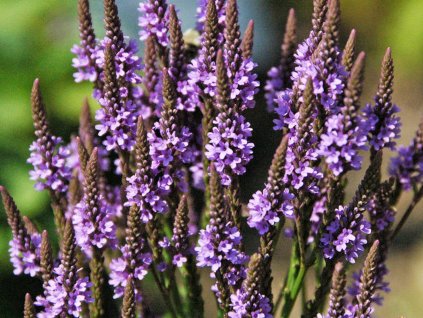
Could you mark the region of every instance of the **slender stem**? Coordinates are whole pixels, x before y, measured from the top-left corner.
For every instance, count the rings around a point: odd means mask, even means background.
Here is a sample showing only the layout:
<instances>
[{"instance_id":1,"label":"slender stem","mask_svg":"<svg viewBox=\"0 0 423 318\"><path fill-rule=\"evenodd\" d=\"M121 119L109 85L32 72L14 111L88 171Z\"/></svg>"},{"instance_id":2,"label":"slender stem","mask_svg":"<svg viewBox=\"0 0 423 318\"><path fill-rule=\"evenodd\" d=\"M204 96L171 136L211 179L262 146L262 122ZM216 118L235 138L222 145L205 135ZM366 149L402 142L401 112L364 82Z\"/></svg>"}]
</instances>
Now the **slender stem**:
<instances>
[{"instance_id":1,"label":"slender stem","mask_svg":"<svg viewBox=\"0 0 423 318\"><path fill-rule=\"evenodd\" d=\"M281 318L288 318L294 306L297 297L302 287L305 276L307 271L307 267L302 264L300 267L299 271L294 280L292 288L286 296L284 305L282 309Z\"/></svg>"},{"instance_id":2,"label":"slender stem","mask_svg":"<svg viewBox=\"0 0 423 318\"><path fill-rule=\"evenodd\" d=\"M423 186L416 192L415 193L413 199L408 207L405 212L400 221L394 230L390 238L392 240L395 238L402 228L411 214L413 210L423 196Z\"/></svg>"}]
</instances>

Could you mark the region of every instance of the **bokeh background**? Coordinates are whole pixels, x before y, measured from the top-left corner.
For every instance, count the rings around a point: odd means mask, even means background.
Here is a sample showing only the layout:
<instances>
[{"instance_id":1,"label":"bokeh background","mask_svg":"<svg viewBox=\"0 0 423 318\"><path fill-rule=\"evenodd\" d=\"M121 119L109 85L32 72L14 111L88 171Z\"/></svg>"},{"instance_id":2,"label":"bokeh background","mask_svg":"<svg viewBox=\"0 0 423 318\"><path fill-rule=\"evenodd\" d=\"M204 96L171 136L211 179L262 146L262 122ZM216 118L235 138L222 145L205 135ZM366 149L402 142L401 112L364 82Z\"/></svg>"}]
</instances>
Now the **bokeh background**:
<instances>
[{"instance_id":1,"label":"bokeh background","mask_svg":"<svg viewBox=\"0 0 423 318\"><path fill-rule=\"evenodd\" d=\"M42 228L53 230L52 218L47 195L36 191L28 177L29 165L25 164L29 153L28 148L33 139L29 99L30 90L34 78L39 77L48 107L48 113L53 131L66 139L77 129L78 114L83 97L91 95L90 85L73 83L70 47L79 40L76 12L76 1L45 0L41 1L25 0L0 0L0 184L7 186L22 212L30 217ZM376 89L380 61L387 46L391 45L396 67L396 75L394 100L402 108L401 116L403 124L402 143L409 143L423 113L423 0L342 0L342 39L344 43L352 27L357 29L358 37L358 49L367 51L366 87L362 103L370 101ZM396 241L388 262L392 292L386 296L385 306L376 311L376 317L421 317L423 310L423 212L420 205L403 232ZM249 19L254 19L256 24L254 56L259 65L260 80L264 82L266 71L278 62L281 41L287 13L290 6L296 9L299 22L299 39L307 36L311 14L311 0L239 0L242 28ZM267 113L261 95L256 109L247 114L254 128L255 158L250 165L247 174L242 180L244 202L265 181L267 168L280 137L272 131L272 115ZM13 276L7 250L11 234L0 206L0 316L9 318L20 317L25 292L30 289L34 296L40 289L39 283L25 277ZM137 38L137 1L118 1L124 31L130 37ZM171 0L179 9L184 29L194 27L196 0ZM283 260L275 264L275 286L282 278L286 264L284 260L289 242L284 239L277 251ZM102 37L102 1L91 1L96 34ZM210 309L208 316L213 318L214 314ZM356 173L352 177L357 179L360 174ZM205 297L210 297L210 293L205 291ZM401 204L399 214L404 210Z\"/></svg>"}]
</instances>

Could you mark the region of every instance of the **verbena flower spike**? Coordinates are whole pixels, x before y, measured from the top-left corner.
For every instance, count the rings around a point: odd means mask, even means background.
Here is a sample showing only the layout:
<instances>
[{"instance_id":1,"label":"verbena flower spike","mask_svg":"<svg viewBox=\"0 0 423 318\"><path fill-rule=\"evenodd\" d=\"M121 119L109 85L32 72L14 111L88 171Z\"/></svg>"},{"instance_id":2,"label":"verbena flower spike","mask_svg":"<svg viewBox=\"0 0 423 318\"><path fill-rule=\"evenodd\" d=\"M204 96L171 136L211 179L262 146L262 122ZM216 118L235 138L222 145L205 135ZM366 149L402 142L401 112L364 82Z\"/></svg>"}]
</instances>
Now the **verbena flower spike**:
<instances>
[{"instance_id":1,"label":"verbena flower spike","mask_svg":"<svg viewBox=\"0 0 423 318\"><path fill-rule=\"evenodd\" d=\"M54 231L38 231L37 223L22 215L6 188L0 185L0 190L12 236L9 251L14 274L39 278L42 294L25 297L23 313L24 318L83 317L203 317L207 315L204 296L215 298L217 317L240 318L293 317L293 309L302 293L302 318L373 318L385 294L389 290L387 260L392 243L423 196L423 121L408 147L395 147L400 133L399 108L392 102L394 70L391 48L386 50L374 102L362 107L361 94L364 89L365 52L359 52L360 39L358 30L352 30L345 44L340 39L340 0L313 0L312 28L305 40L298 39L295 9L289 11L278 64L270 69L263 87L268 110L274 117L274 128L280 141L263 184L244 202L242 176L248 173L248 165L253 159L253 127L248 114L255 105L260 87L253 58L254 22L250 20L243 33L239 24L239 3L235 0L200 0L193 40L185 35L177 8L163 0L148 0L140 3L139 36L144 45L144 57L139 57L136 42L123 34L116 0L104 0L104 39L96 38L88 0L78 0L80 43L72 48L75 82L92 82L92 95L98 106L93 120L88 100L84 100L79 121L79 130L68 139L56 136L49 125L38 79L34 83L31 96L35 140L30 147L31 178L37 189L49 192L58 238L57 247ZM273 275L280 240L292 249L284 277ZM385 179L382 162L386 148L396 152L389 166L389 179ZM347 183L354 173L363 170L363 177L356 189ZM404 191L413 192L404 212L398 202ZM209 291L202 276L210 276L212 283ZM160 307L151 298L159 294ZM356 264L358 271L352 271L350 264ZM257 240L246 240L253 235L259 236ZM313 278L312 289L306 287Z\"/></svg>"}]
</instances>

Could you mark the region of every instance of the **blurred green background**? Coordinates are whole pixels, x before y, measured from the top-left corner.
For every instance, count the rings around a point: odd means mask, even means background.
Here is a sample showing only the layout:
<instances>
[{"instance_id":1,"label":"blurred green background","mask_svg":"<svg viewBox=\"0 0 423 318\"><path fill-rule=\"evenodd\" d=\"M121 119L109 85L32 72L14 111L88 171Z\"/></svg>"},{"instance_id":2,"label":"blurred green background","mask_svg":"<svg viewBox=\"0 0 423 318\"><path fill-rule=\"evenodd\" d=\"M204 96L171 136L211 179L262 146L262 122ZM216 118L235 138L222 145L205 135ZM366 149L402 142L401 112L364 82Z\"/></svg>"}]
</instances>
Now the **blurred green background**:
<instances>
[{"instance_id":1,"label":"blurred green background","mask_svg":"<svg viewBox=\"0 0 423 318\"><path fill-rule=\"evenodd\" d=\"M41 228L52 229L52 220L47 195L34 190L28 175L29 167L26 163L29 145L33 140L29 98L32 83L35 77L40 78L53 131L68 140L70 133L76 131L79 111L82 99L91 94L90 84L77 84L73 83L70 47L79 40L76 12L76 1L42 0L1 0L0 5L0 184L7 186L22 212L36 221ZM423 113L422 103L423 97L423 0L342 0L342 41L346 39L350 30L356 28L358 35L358 49L367 51L366 88L362 103L370 101L376 89L380 62L386 47L391 46L396 64L395 101L402 109L401 115L403 124L402 143L409 143ZM386 298L386 305L376 311L376 317L421 317L423 306L421 299L423 292L423 215L419 206L403 233L396 242L389 259L391 286L393 290ZM254 19L256 23L254 55L258 63L261 82L265 79L266 70L278 63L280 46L286 17L289 7L295 7L299 22L299 39L305 38L310 24L311 0L240 0L241 23L244 28L249 19ZM255 130L255 158L249 167L248 173L243 179L244 202L264 182L272 154L278 142L278 135L272 131L272 115L267 113L261 96L257 108L248 114ZM0 317L20 317L24 295L27 290L39 292L39 283L25 277L13 277L7 251L10 234L2 207L0 208ZM137 1L122 1L118 1L125 34L137 38ZM192 0L169 1L179 7L184 29L194 26L196 1ZM102 1L92 1L92 9L97 36L102 36ZM285 262L275 264L275 282L282 280ZM278 252L283 259L288 242L283 241ZM209 292L205 290L205 297L211 296Z\"/></svg>"}]
</instances>

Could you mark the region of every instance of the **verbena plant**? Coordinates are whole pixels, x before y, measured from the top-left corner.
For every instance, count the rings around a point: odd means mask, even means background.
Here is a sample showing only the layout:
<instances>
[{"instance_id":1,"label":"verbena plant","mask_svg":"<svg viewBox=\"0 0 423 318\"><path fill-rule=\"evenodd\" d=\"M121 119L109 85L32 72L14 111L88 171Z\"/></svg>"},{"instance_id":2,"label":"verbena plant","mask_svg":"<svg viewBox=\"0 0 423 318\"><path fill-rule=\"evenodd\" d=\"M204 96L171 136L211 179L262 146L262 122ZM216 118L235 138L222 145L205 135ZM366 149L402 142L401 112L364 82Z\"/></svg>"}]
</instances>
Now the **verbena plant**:
<instances>
[{"instance_id":1,"label":"verbena plant","mask_svg":"<svg viewBox=\"0 0 423 318\"><path fill-rule=\"evenodd\" d=\"M350 36L342 51L339 41L340 0L314 0L312 27L308 37L297 46L295 12L290 10L282 46L280 64L270 70L264 87L269 111L275 114L275 130L280 130L281 142L275 153L264 188L253 195L244 210L240 198L239 176L244 174L253 155L252 128L242 113L254 107L259 85L252 56L254 24L251 20L241 38L236 0L200 1L196 30L190 30L190 42L185 41L175 7L162 0L153 0L140 4L140 38L145 44L144 60L138 58L136 43L123 36L115 0L104 0L106 38L97 40L92 26L88 0L79 0L78 6L81 43L73 48L76 82L91 81L94 87L93 96L101 106L92 121L88 102L82 106L79 131L67 145L50 131L38 79L34 83L31 98L36 139L30 148L31 179L36 182L36 190L49 191L61 251L54 256L46 231L40 232L28 218L22 215L4 186L0 188L13 237L10 243L10 254L15 274L25 274L42 279L44 292L33 301L28 293L25 300L24 317L112 317L112 299L121 299L121 318L154 316L150 308L151 301L143 283L148 275L154 281L166 305L166 317L203 317L204 306L198 268L206 268L212 279L219 317L289 317L299 295L303 291L302 317L371 317L376 304L382 304L382 293L388 290L386 260L389 246L423 194L423 123L409 147L400 147L389 168L390 179L381 180L382 151L387 148L394 150L400 131L398 108L391 101L393 89L393 62L389 48L383 58L379 85L373 102L362 109L359 101L363 86L365 54L355 52L355 30ZM271 265L276 244L283 231L293 247L285 279L273 278ZM249 256L245 251L241 226L244 222L258 233L260 242L256 252ZM365 169L364 176L351 200L347 202L344 193L350 171ZM402 192L411 190L413 194L411 202L395 227L396 205ZM366 254L361 270L349 277L348 268ZM316 277L311 299L305 289L305 278ZM362 155L365 150L371 155L368 167L363 167ZM273 296L272 281L281 287Z\"/></svg>"}]
</instances>

